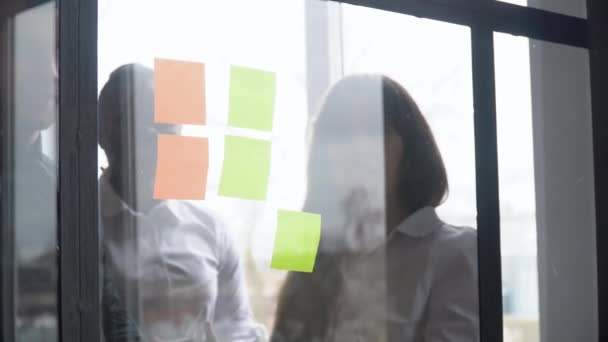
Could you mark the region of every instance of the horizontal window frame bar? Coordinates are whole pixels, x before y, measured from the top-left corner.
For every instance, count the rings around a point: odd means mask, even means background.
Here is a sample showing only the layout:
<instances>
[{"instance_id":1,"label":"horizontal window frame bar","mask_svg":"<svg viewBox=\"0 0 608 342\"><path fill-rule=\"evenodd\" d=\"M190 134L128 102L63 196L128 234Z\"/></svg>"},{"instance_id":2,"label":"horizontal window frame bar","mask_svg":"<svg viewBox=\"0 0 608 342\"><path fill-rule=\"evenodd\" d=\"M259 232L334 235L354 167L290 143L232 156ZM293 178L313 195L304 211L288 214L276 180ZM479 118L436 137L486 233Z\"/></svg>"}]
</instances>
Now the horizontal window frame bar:
<instances>
[{"instance_id":1,"label":"horizontal window frame bar","mask_svg":"<svg viewBox=\"0 0 608 342\"><path fill-rule=\"evenodd\" d=\"M11 0L2 0L0 3L0 18L9 18L14 16L21 12L25 11L31 8L48 3L55 1L53 0L23 0L19 1Z\"/></svg>"},{"instance_id":2,"label":"horizontal window frame bar","mask_svg":"<svg viewBox=\"0 0 608 342\"><path fill-rule=\"evenodd\" d=\"M483 2L471 1L443 0L329 0L337 2L392 12L472 27L481 21L489 30L561 44L584 48L589 47L587 20L580 18L533 8L496 1Z\"/></svg>"}]
</instances>

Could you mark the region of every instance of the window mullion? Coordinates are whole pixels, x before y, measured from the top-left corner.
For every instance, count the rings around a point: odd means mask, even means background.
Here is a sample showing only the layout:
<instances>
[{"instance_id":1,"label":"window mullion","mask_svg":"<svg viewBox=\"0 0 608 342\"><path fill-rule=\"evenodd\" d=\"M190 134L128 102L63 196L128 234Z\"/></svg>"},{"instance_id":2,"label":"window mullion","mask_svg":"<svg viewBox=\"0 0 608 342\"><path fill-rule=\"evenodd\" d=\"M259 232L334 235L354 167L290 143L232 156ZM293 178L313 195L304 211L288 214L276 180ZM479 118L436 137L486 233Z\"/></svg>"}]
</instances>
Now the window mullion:
<instances>
[{"instance_id":1,"label":"window mullion","mask_svg":"<svg viewBox=\"0 0 608 342\"><path fill-rule=\"evenodd\" d=\"M481 341L501 342L503 338L501 262L499 195L499 185L497 147L496 106L493 30L484 22L480 21L471 26L472 38L472 60L474 99L474 108L477 210L478 243L479 287L479 303L480 331Z\"/></svg>"},{"instance_id":2,"label":"window mullion","mask_svg":"<svg viewBox=\"0 0 608 342\"><path fill-rule=\"evenodd\" d=\"M97 212L97 1L62 0L58 2L59 18L59 200L59 288L60 310L60 338L61 342L101 341L100 316L100 267L99 236Z\"/></svg>"}]
</instances>

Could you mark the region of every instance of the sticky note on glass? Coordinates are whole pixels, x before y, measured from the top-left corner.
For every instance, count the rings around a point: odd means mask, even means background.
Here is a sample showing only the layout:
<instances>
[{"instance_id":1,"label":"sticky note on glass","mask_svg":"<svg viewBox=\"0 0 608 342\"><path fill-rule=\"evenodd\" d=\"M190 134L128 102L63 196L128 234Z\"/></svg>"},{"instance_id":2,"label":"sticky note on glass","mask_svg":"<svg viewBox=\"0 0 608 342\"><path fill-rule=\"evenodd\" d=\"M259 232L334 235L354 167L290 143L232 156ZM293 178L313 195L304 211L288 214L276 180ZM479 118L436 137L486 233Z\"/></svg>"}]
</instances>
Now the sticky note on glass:
<instances>
[{"instance_id":1,"label":"sticky note on glass","mask_svg":"<svg viewBox=\"0 0 608 342\"><path fill-rule=\"evenodd\" d=\"M279 210L277 220L278 223L274 245L273 254L271 262L271 268L285 270L303 272L312 272L313 270L318 250L321 232L321 216L316 214L309 213Z\"/></svg>"},{"instance_id":2,"label":"sticky note on glass","mask_svg":"<svg viewBox=\"0 0 608 342\"><path fill-rule=\"evenodd\" d=\"M276 85L276 74L271 72L236 66L231 67L229 102L229 112L228 123L230 126L267 131L272 131L275 105Z\"/></svg>"},{"instance_id":3,"label":"sticky note on glass","mask_svg":"<svg viewBox=\"0 0 608 342\"><path fill-rule=\"evenodd\" d=\"M225 140L223 168L219 188L219 195L252 200L266 200L270 171L271 149L271 145L270 141L260 140L228 135L226 135Z\"/></svg>"},{"instance_id":4,"label":"sticky note on glass","mask_svg":"<svg viewBox=\"0 0 608 342\"><path fill-rule=\"evenodd\" d=\"M205 65L202 63L181 61L165 59L155 59L154 69L155 99L155 119L156 123L178 124L205 125L206 120L205 89Z\"/></svg>"},{"instance_id":5,"label":"sticky note on glass","mask_svg":"<svg viewBox=\"0 0 608 342\"><path fill-rule=\"evenodd\" d=\"M154 195L155 199L200 200L205 199L208 171L209 149L208 138L187 137L175 135L164 135L160 134L158 138L157 162Z\"/></svg>"}]
</instances>

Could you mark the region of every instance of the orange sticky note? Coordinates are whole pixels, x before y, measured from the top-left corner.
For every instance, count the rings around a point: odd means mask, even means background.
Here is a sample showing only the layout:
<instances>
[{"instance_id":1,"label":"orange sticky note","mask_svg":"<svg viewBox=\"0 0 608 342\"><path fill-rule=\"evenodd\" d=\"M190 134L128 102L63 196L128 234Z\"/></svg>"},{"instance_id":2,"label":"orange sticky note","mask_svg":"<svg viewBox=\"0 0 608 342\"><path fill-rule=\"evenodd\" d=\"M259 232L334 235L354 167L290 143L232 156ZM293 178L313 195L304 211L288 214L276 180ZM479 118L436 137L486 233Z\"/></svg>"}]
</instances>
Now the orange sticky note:
<instances>
[{"instance_id":1,"label":"orange sticky note","mask_svg":"<svg viewBox=\"0 0 608 342\"><path fill-rule=\"evenodd\" d=\"M155 119L157 123L180 124L205 125L206 121L205 80L205 65L202 63L181 61L165 59L155 59L154 69L155 87Z\"/></svg>"},{"instance_id":2,"label":"orange sticky note","mask_svg":"<svg viewBox=\"0 0 608 342\"><path fill-rule=\"evenodd\" d=\"M201 200L205 198L206 187L207 183L209 154L209 144L207 138L187 137L175 135L164 135L162 134L158 136L158 143L156 176L154 194L155 199Z\"/></svg>"}]
</instances>

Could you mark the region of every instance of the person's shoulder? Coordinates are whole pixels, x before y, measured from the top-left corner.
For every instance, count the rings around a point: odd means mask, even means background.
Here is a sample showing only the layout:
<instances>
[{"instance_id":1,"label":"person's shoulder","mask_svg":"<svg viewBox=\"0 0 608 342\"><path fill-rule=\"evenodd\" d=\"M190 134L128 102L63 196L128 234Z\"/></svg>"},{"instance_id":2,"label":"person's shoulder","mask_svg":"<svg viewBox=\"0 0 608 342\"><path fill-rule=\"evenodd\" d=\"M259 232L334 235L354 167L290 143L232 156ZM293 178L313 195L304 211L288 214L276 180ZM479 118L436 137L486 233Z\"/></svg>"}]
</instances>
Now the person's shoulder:
<instances>
[{"instance_id":1,"label":"person's shoulder","mask_svg":"<svg viewBox=\"0 0 608 342\"><path fill-rule=\"evenodd\" d=\"M445 223L444 222L436 234L436 238L438 250L447 260L456 260L464 258L471 260L475 260L477 255L477 233L475 229L465 226L457 226Z\"/></svg>"},{"instance_id":2,"label":"person's shoulder","mask_svg":"<svg viewBox=\"0 0 608 342\"><path fill-rule=\"evenodd\" d=\"M214 235L218 243L225 241L230 234L226 218L217 210L200 201L175 200L167 201L167 206L170 210L182 224L186 224L187 226L196 227L197 230L202 230Z\"/></svg>"},{"instance_id":3,"label":"person's shoulder","mask_svg":"<svg viewBox=\"0 0 608 342\"><path fill-rule=\"evenodd\" d=\"M178 200L170 200L166 202L166 206L177 216L182 220L197 222L208 227L218 229L223 225L223 220L218 212L201 202L196 201Z\"/></svg>"},{"instance_id":4,"label":"person's shoulder","mask_svg":"<svg viewBox=\"0 0 608 342\"><path fill-rule=\"evenodd\" d=\"M477 233L475 229L471 227L465 226L460 226L452 225L447 223L443 223L440 230L438 235L442 240L455 242L459 242L463 244L468 245L476 241L477 237Z\"/></svg>"}]
</instances>

